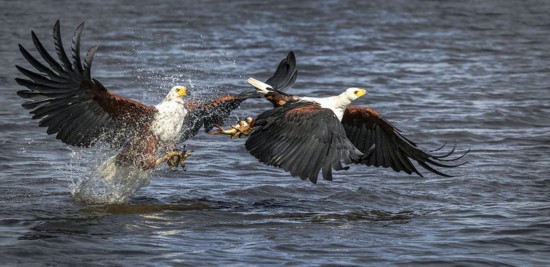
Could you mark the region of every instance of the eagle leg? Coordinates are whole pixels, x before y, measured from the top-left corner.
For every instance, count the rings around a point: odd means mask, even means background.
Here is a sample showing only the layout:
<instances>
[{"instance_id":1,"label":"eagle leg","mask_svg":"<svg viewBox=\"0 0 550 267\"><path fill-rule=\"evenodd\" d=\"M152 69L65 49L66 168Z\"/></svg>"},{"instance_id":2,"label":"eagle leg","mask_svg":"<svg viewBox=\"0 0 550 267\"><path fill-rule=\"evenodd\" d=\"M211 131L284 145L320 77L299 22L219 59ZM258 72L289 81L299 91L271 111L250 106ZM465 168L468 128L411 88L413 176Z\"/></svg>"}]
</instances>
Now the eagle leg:
<instances>
[{"instance_id":1,"label":"eagle leg","mask_svg":"<svg viewBox=\"0 0 550 267\"><path fill-rule=\"evenodd\" d=\"M187 150L185 144L181 152L176 148L175 148L162 157L156 160L156 167L164 162L166 162L168 166L171 171L176 171L178 170L178 166L181 166L184 171L186 171L185 164L186 159L191 155L191 151Z\"/></svg>"},{"instance_id":2,"label":"eagle leg","mask_svg":"<svg viewBox=\"0 0 550 267\"><path fill-rule=\"evenodd\" d=\"M186 171L186 167L185 166L186 162L185 162L188 157L190 156L192 151L188 151L186 148L185 144L182 153L180 153L179 162L178 162L180 166L181 166L183 171Z\"/></svg>"},{"instance_id":3,"label":"eagle leg","mask_svg":"<svg viewBox=\"0 0 550 267\"><path fill-rule=\"evenodd\" d=\"M186 171L186 162L185 162L187 158L191 155L191 152L186 152L188 153L183 154L181 158L180 157L180 162L179 162L181 166L183 171Z\"/></svg>"},{"instance_id":4,"label":"eagle leg","mask_svg":"<svg viewBox=\"0 0 550 267\"><path fill-rule=\"evenodd\" d=\"M182 152L181 154L177 149L174 149L162 157L156 160L155 166L157 166L163 163L164 162L166 162L169 167L171 171L177 171L178 165L182 156Z\"/></svg>"}]
</instances>

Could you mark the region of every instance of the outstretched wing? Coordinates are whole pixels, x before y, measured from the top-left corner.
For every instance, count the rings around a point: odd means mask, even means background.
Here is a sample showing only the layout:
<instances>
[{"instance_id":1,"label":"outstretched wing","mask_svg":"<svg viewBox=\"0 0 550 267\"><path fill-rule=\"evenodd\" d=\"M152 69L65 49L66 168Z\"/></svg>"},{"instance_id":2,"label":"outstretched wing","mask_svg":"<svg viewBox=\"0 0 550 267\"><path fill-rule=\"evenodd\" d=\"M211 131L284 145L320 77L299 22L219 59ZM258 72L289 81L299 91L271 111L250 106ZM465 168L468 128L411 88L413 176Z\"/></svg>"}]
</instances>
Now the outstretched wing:
<instances>
[{"instance_id":1,"label":"outstretched wing","mask_svg":"<svg viewBox=\"0 0 550 267\"><path fill-rule=\"evenodd\" d=\"M37 50L47 66L42 63L30 54L23 46L19 45L20 51L34 69L32 71L16 65L17 69L28 79L16 78L17 83L29 89L16 92L19 96L28 99L22 106L31 110L32 119L40 119L39 127L47 127L47 134L57 134L56 138L67 144L84 147L92 146L101 136L113 145L117 145L148 125L157 111L154 107L147 106L137 102L112 93L105 88L99 81L91 78L90 71L93 57L98 47L93 47L89 49L82 64L80 57L80 37L85 23L80 24L76 29L72 41L71 52L71 60L65 52L61 39L59 21L57 21L53 30L53 38L58 61L47 51L34 33L32 31L32 39Z\"/></svg>"},{"instance_id":2,"label":"outstretched wing","mask_svg":"<svg viewBox=\"0 0 550 267\"><path fill-rule=\"evenodd\" d=\"M356 163L365 164L369 166L391 168L397 172L403 171L409 174L415 173L422 176L411 161L415 161L425 169L433 173L443 176L450 176L435 169L431 165L444 168L450 168L458 166L462 164L453 165L444 162L459 160L470 151L467 151L458 157L449 159L449 157L455 153L455 147L448 153L440 155L431 154L418 148L416 144L403 136L399 130L380 116L378 112L372 109L363 107L351 106L346 109L342 121L343 126L350 141L361 151L367 154Z\"/></svg>"},{"instance_id":3,"label":"outstretched wing","mask_svg":"<svg viewBox=\"0 0 550 267\"><path fill-rule=\"evenodd\" d=\"M292 102L265 112L259 115L256 119L253 131L245 143L247 150L260 161L268 165L279 167L304 180L309 178L311 182L316 183L319 171L322 169L324 179L332 181L332 169L339 170L344 169L341 162L350 163L358 160L363 154L347 139L344 129L334 113L330 110L322 108L317 104L309 102Z\"/></svg>"},{"instance_id":4,"label":"outstretched wing","mask_svg":"<svg viewBox=\"0 0 550 267\"><path fill-rule=\"evenodd\" d=\"M206 132L210 132L214 126L223 124L225 120L230 116L231 111L239 107L241 103L247 99L261 97L255 92L247 92L236 95L227 95L219 97L203 103L191 101L186 101L186 107L189 112L184 122L182 137L180 143L195 135L200 131L202 126ZM291 50L285 59L281 60L275 72L270 78L266 80L266 83L280 91L284 91L293 85L297 77L296 62L294 53Z\"/></svg>"},{"instance_id":5,"label":"outstretched wing","mask_svg":"<svg viewBox=\"0 0 550 267\"><path fill-rule=\"evenodd\" d=\"M182 129L182 135L179 142L182 142L194 136L203 128L205 132L210 132L214 126L223 124L225 120L230 116L231 111L239 107L242 102L246 99L257 96L254 94L243 93L235 96L227 95L213 99L204 103L200 103L190 100L186 101L186 108L188 111Z\"/></svg>"}]
</instances>

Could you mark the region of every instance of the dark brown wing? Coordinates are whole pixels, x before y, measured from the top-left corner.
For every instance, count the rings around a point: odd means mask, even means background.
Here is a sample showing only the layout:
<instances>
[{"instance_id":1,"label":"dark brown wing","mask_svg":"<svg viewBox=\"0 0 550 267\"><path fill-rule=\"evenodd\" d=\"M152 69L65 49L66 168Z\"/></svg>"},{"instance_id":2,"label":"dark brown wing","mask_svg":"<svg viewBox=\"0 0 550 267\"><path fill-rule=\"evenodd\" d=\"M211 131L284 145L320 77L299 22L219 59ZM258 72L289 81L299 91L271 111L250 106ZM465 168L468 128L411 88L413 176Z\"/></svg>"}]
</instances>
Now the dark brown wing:
<instances>
[{"instance_id":1,"label":"dark brown wing","mask_svg":"<svg viewBox=\"0 0 550 267\"><path fill-rule=\"evenodd\" d=\"M32 119L40 119L39 126L48 128L46 133L51 134L57 133L56 138L67 144L84 147L92 146L101 136L113 145L118 145L141 129L149 124L157 110L154 108L109 92L99 81L91 78L90 71L93 57L98 47L92 47L87 53L82 64L80 58L80 36L85 23L80 24L76 29L72 40L71 53L72 63L64 50L60 34L59 20L54 27L53 35L55 50L59 61L53 58L44 47L32 31L32 38L35 46L41 57L49 66L43 64L29 53L23 46L19 45L21 53L35 70L31 71L20 66L15 67L29 79L16 78L17 83L30 89L18 91L17 95L30 100L21 105L27 109L31 109Z\"/></svg>"},{"instance_id":2,"label":"dark brown wing","mask_svg":"<svg viewBox=\"0 0 550 267\"><path fill-rule=\"evenodd\" d=\"M240 104L245 100L252 97L256 97L256 93L252 94L245 93L245 94L230 96L230 95L219 97L204 103L200 103L190 100L186 101L186 108L188 112L185 119L182 132L182 136L179 142L182 142L196 135L203 127L205 132L210 132L214 126L223 124L225 120L230 116L231 111L239 107Z\"/></svg>"},{"instance_id":3,"label":"dark brown wing","mask_svg":"<svg viewBox=\"0 0 550 267\"><path fill-rule=\"evenodd\" d=\"M433 173L443 176L450 176L435 169L430 165L446 168L456 167L462 164L452 165L443 162L458 160L470 151L468 151L459 157L452 159L447 158L456 152L454 148L448 153L441 155L436 155L428 153L418 148L416 144L403 136L399 130L384 119L373 109L354 106L347 108L343 117L342 122L348 138L358 149L367 155L356 163L365 164L369 166L391 168L397 172L404 171L409 174L415 173L422 177L411 161L415 161L425 169Z\"/></svg>"},{"instance_id":4,"label":"dark brown wing","mask_svg":"<svg viewBox=\"0 0 550 267\"><path fill-rule=\"evenodd\" d=\"M297 78L298 73L296 65L296 60L294 52L290 51L286 58L282 59L277 68L275 73L270 78L265 81L265 83L271 85L272 88L277 91L283 92L289 89L293 85Z\"/></svg>"},{"instance_id":5,"label":"dark brown wing","mask_svg":"<svg viewBox=\"0 0 550 267\"><path fill-rule=\"evenodd\" d=\"M206 132L210 132L215 125L222 125L226 119L230 116L231 111L239 107L241 103L247 99L261 97L254 91L243 93L236 95L227 95L219 97L203 103L191 101L186 101L186 107L189 111L184 123L182 137L180 143L195 135L200 131L202 126ZM297 77L296 61L294 53L291 50L286 57L279 64L275 72L266 82L277 90L284 91L293 85Z\"/></svg>"},{"instance_id":6,"label":"dark brown wing","mask_svg":"<svg viewBox=\"0 0 550 267\"><path fill-rule=\"evenodd\" d=\"M335 115L331 110L322 108L317 104L306 102L293 102L262 113L256 118L254 131L250 135L245 144L250 153L260 161L268 165L279 167L304 180L309 178L311 182L316 183L318 174L322 170L324 179L332 181L332 169L339 170L344 169L341 162L350 163L358 160L362 155L346 137L344 128Z\"/></svg>"}]
</instances>

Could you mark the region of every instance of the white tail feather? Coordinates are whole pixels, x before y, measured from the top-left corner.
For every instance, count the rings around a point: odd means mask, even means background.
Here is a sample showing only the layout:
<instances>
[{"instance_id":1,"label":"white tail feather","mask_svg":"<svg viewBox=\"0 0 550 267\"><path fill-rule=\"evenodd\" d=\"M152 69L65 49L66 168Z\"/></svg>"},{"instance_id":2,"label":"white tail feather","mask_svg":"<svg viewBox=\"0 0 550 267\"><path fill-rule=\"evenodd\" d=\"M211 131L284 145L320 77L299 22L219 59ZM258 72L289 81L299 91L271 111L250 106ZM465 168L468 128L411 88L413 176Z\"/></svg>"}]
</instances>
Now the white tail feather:
<instances>
[{"instance_id":1,"label":"white tail feather","mask_svg":"<svg viewBox=\"0 0 550 267\"><path fill-rule=\"evenodd\" d=\"M263 95L267 94L268 92L273 90L273 87L263 82L253 78L250 78L247 80L249 84L250 84L256 88L257 92Z\"/></svg>"}]
</instances>

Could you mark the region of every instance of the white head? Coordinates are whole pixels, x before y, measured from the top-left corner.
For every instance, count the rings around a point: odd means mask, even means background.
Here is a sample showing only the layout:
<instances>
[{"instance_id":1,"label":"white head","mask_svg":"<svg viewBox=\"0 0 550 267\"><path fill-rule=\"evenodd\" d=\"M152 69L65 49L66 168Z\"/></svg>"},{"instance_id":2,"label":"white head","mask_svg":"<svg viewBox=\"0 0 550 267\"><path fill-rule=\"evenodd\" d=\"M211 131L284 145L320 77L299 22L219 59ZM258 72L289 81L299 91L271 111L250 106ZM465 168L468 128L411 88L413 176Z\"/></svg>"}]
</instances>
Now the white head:
<instances>
[{"instance_id":1,"label":"white head","mask_svg":"<svg viewBox=\"0 0 550 267\"><path fill-rule=\"evenodd\" d=\"M364 89L353 87L351 88L349 88L340 95L342 95L349 99L351 101L352 101L367 94L367 91Z\"/></svg>"},{"instance_id":2,"label":"white head","mask_svg":"<svg viewBox=\"0 0 550 267\"><path fill-rule=\"evenodd\" d=\"M187 91L186 87L182 86L174 86L169 92L165 98L165 100L170 101L176 101L181 102L183 101L183 97L187 95Z\"/></svg>"}]
</instances>

